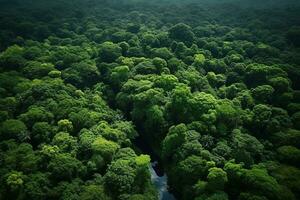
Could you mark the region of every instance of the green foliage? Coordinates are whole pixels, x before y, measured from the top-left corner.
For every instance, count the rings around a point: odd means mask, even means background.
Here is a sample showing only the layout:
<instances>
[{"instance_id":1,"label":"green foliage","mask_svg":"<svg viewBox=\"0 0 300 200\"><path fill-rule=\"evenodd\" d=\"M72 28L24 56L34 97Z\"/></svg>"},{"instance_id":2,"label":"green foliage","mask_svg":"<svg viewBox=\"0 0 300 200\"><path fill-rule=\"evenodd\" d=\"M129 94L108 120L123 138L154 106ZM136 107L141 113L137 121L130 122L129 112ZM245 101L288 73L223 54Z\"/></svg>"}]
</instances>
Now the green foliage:
<instances>
[{"instance_id":1,"label":"green foliage","mask_svg":"<svg viewBox=\"0 0 300 200\"><path fill-rule=\"evenodd\" d=\"M209 169L209 173L207 177L208 183L208 187L212 189L213 190L223 190L224 188L225 183L228 181L227 177L227 173L220 168L219 168L214 167Z\"/></svg>"},{"instance_id":2,"label":"green foliage","mask_svg":"<svg viewBox=\"0 0 300 200\"><path fill-rule=\"evenodd\" d=\"M72 122L67 119L63 119L63 120L58 121L58 127L60 131L72 132L73 128Z\"/></svg>"},{"instance_id":3,"label":"green foliage","mask_svg":"<svg viewBox=\"0 0 300 200\"><path fill-rule=\"evenodd\" d=\"M107 172L104 177L105 184L106 190L110 192L112 195L117 196L122 193L129 193L131 192L134 181L135 175L135 171L133 167L130 164L128 160L117 160L110 165Z\"/></svg>"},{"instance_id":4,"label":"green foliage","mask_svg":"<svg viewBox=\"0 0 300 200\"><path fill-rule=\"evenodd\" d=\"M186 126L183 124L179 124L179 125L171 127L167 136L163 141L162 154L165 159L172 155L177 149L177 148L184 143L185 139L185 133L187 130Z\"/></svg>"},{"instance_id":5,"label":"green foliage","mask_svg":"<svg viewBox=\"0 0 300 200\"><path fill-rule=\"evenodd\" d=\"M1 138L4 139L17 139L21 141L28 139L29 135L26 125L21 121L19 120L10 119L5 121L1 124L0 134L1 132Z\"/></svg>"},{"instance_id":6,"label":"green foliage","mask_svg":"<svg viewBox=\"0 0 300 200\"><path fill-rule=\"evenodd\" d=\"M26 59L23 56L24 52L24 48L21 47L17 45L13 45L13 46L8 47L5 51L0 54L0 65L8 69L16 69L22 67L25 63Z\"/></svg>"},{"instance_id":7,"label":"green foliage","mask_svg":"<svg viewBox=\"0 0 300 200\"><path fill-rule=\"evenodd\" d=\"M170 28L169 33L170 38L179 41L186 42L188 44L192 42L194 38L194 33L192 32L191 27L183 23L179 23Z\"/></svg>"},{"instance_id":8,"label":"green foliage","mask_svg":"<svg viewBox=\"0 0 300 200\"><path fill-rule=\"evenodd\" d=\"M84 172L84 167L81 162L67 153L60 153L56 155L50 160L50 161L47 167L50 172L52 177L57 180L70 180L75 177L77 177L82 173Z\"/></svg>"},{"instance_id":9,"label":"green foliage","mask_svg":"<svg viewBox=\"0 0 300 200\"><path fill-rule=\"evenodd\" d=\"M61 152L64 152L74 154L76 155L77 148L77 139L69 135L69 133L63 132L58 132L54 137L52 141L52 144L58 146Z\"/></svg>"},{"instance_id":10,"label":"green foliage","mask_svg":"<svg viewBox=\"0 0 300 200\"><path fill-rule=\"evenodd\" d=\"M300 28L298 27L293 27L291 28L290 28L286 34L286 36L289 41L290 42L297 47L299 47L300 45L299 37L300 33Z\"/></svg>"},{"instance_id":11,"label":"green foliage","mask_svg":"<svg viewBox=\"0 0 300 200\"><path fill-rule=\"evenodd\" d=\"M35 61L28 61L23 69L23 73L27 78L32 79L37 78L41 78L48 75L50 72L55 70L54 65L50 63L42 63Z\"/></svg>"},{"instance_id":12,"label":"green foliage","mask_svg":"<svg viewBox=\"0 0 300 200\"><path fill-rule=\"evenodd\" d=\"M31 140L32 140L34 144L49 143L51 140L53 136L54 129L49 123L45 122L37 122L33 125L32 130Z\"/></svg>"},{"instance_id":13,"label":"green foliage","mask_svg":"<svg viewBox=\"0 0 300 200\"><path fill-rule=\"evenodd\" d=\"M279 159L283 162L286 163L297 166L299 166L300 156L300 150L298 148L291 146L282 146L277 149Z\"/></svg>"},{"instance_id":14,"label":"green foliage","mask_svg":"<svg viewBox=\"0 0 300 200\"><path fill-rule=\"evenodd\" d=\"M122 49L118 45L111 42L105 42L100 46L99 51L99 55L101 60L105 62L112 62L116 60L116 59L122 55Z\"/></svg>"},{"instance_id":15,"label":"green foliage","mask_svg":"<svg viewBox=\"0 0 300 200\"><path fill-rule=\"evenodd\" d=\"M47 199L76 200L82 199L127 200L158 200L158 193L167 189L178 199L187 200L226 200L230 199L245 200L291 200L300 199L299 185L300 141L300 90L299 79L300 73L299 32L299 3L295 1L217 1L142 0L94 1L29 1L23 4L15 0L0 3L0 200L42 200ZM155 170L161 177L157 178L149 168L158 160ZM156 180L166 181L157 192L155 187L160 187Z\"/></svg>"},{"instance_id":16,"label":"green foliage","mask_svg":"<svg viewBox=\"0 0 300 200\"><path fill-rule=\"evenodd\" d=\"M20 172L13 171L12 173L11 171L11 173L7 175L6 183L11 189L15 191L22 188L24 181L23 182L24 177L23 179L23 174Z\"/></svg>"},{"instance_id":17,"label":"green foliage","mask_svg":"<svg viewBox=\"0 0 300 200\"><path fill-rule=\"evenodd\" d=\"M272 98L272 94L274 93L274 90L272 86L268 85L262 85L257 87L252 90L252 94L254 98L257 102L264 103L269 103Z\"/></svg>"},{"instance_id":18,"label":"green foliage","mask_svg":"<svg viewBox=\"0 0 300 200\"><path fill-rule=\"evenodd\" d=\"M115 152L119 149L119 145L114 142L107 140L101 137L97 137L99 138L96 138L94 142L93 142L91 146L92 150L96 153L98 153L106 159L109 160L111 160Z\"/></svg>"}]
</instances>

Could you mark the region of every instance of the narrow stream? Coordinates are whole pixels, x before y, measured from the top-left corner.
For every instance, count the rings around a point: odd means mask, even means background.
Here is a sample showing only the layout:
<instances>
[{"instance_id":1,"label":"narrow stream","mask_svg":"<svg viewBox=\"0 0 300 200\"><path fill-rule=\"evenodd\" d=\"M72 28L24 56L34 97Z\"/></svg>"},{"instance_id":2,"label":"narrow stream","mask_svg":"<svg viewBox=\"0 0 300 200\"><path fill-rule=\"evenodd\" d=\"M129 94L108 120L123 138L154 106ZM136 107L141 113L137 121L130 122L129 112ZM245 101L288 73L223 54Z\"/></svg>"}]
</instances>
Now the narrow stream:
<instances>
[{"instance_id":1,"label":"narrow stream","mask_svg":"<svg viewBox=\"0 0 300 200\"><path fill-rule=\"evenodd\" d=\"M158 200L176 200L176 199L173 194L172 194L168 191L167 176L165 172L164 171L164 167L162 166L162 162L160 161L160 157L155 153L146 140L141 137L138 137L134 142L135 146L143 153L150 155L152 161L150 165L149 164L149 169L151 176L151 180L158 192L159 196Z\"/></svg>"},{"instance_id":2,"label":"narrow stream","mask_svg":"<svg viewBox=\"0 0 300 200\"><path fill-rule=\"evenodd\" d=\"M159 200L175 200L175 196L170 193L169 193L168 189L167 180L167 176L165 173L161 176L159 176L155 170L155 169L159 162L155 161L154 162L153 161L149 167L149 170L151 174L151 180L152 182L155 186L158 192L159 196Z\"/></svg>"}]
</instances>

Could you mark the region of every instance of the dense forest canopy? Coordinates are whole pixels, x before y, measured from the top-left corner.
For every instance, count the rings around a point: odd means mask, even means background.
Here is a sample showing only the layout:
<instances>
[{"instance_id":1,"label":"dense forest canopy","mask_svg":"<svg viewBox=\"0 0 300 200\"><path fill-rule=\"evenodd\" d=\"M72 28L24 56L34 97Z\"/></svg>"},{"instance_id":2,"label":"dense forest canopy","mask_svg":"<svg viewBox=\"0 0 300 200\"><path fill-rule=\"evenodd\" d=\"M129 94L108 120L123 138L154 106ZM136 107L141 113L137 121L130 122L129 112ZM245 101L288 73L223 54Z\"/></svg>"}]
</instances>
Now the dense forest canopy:
<instances>
[{"instance_id":1,"label":"dense forest canopy","mask_svg":"<svg viewBox=\"0 0 300 200\"><path fill-rule=\"evenodd\" d=\"M89 0L0 0L0 200L145 200L168 199L161 195L149 169L154 161L158 162L157 174L164 174L168 182L168 192L179 200L300 200L300 3L296 0Z\"/></svg>"}]
</instances>

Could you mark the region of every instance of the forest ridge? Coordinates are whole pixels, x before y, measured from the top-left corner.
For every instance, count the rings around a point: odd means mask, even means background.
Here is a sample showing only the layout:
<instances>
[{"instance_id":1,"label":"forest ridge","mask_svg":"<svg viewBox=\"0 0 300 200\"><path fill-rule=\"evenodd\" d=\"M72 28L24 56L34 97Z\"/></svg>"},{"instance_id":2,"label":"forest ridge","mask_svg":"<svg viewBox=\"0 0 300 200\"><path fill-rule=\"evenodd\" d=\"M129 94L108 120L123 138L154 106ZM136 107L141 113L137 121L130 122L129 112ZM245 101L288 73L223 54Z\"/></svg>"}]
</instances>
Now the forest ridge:
<instances>
[{"instance_id":1,"label":"forest ridge","mask_svg":"<svg viewBox=\"0 0 300 200\"><path fill-rule=\"evenodd\" d=\"M157 161L160 169L168 177L168 191L180 200L300 200L300 5L299 1L259 0L162 0L72 0L0 0L0 200L159 200L157 188L151 179L149 168L152 161Z\"/></svg>"}]
</instances>

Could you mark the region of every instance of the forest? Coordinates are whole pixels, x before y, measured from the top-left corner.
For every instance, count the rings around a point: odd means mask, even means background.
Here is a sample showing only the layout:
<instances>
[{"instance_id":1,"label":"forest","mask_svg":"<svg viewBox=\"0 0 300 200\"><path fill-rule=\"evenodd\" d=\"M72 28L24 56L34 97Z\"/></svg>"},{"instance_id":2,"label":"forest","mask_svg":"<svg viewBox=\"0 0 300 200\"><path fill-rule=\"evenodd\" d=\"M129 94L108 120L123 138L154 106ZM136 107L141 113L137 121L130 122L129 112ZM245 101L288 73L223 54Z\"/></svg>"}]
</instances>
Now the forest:
<instances>
[{"instance_id":1,"label":"forest","mask_svg":"<svg viewBox=\"0 0 300 200\"><path fill-rule=\"evenodd\" d=\"M226 200L300 200L300 3L296 0L83 0L0 0L0 200ZM163 196L154 179L153 172L167 180L164 190L170 197Z\"/></svg>"}]
</instances>

